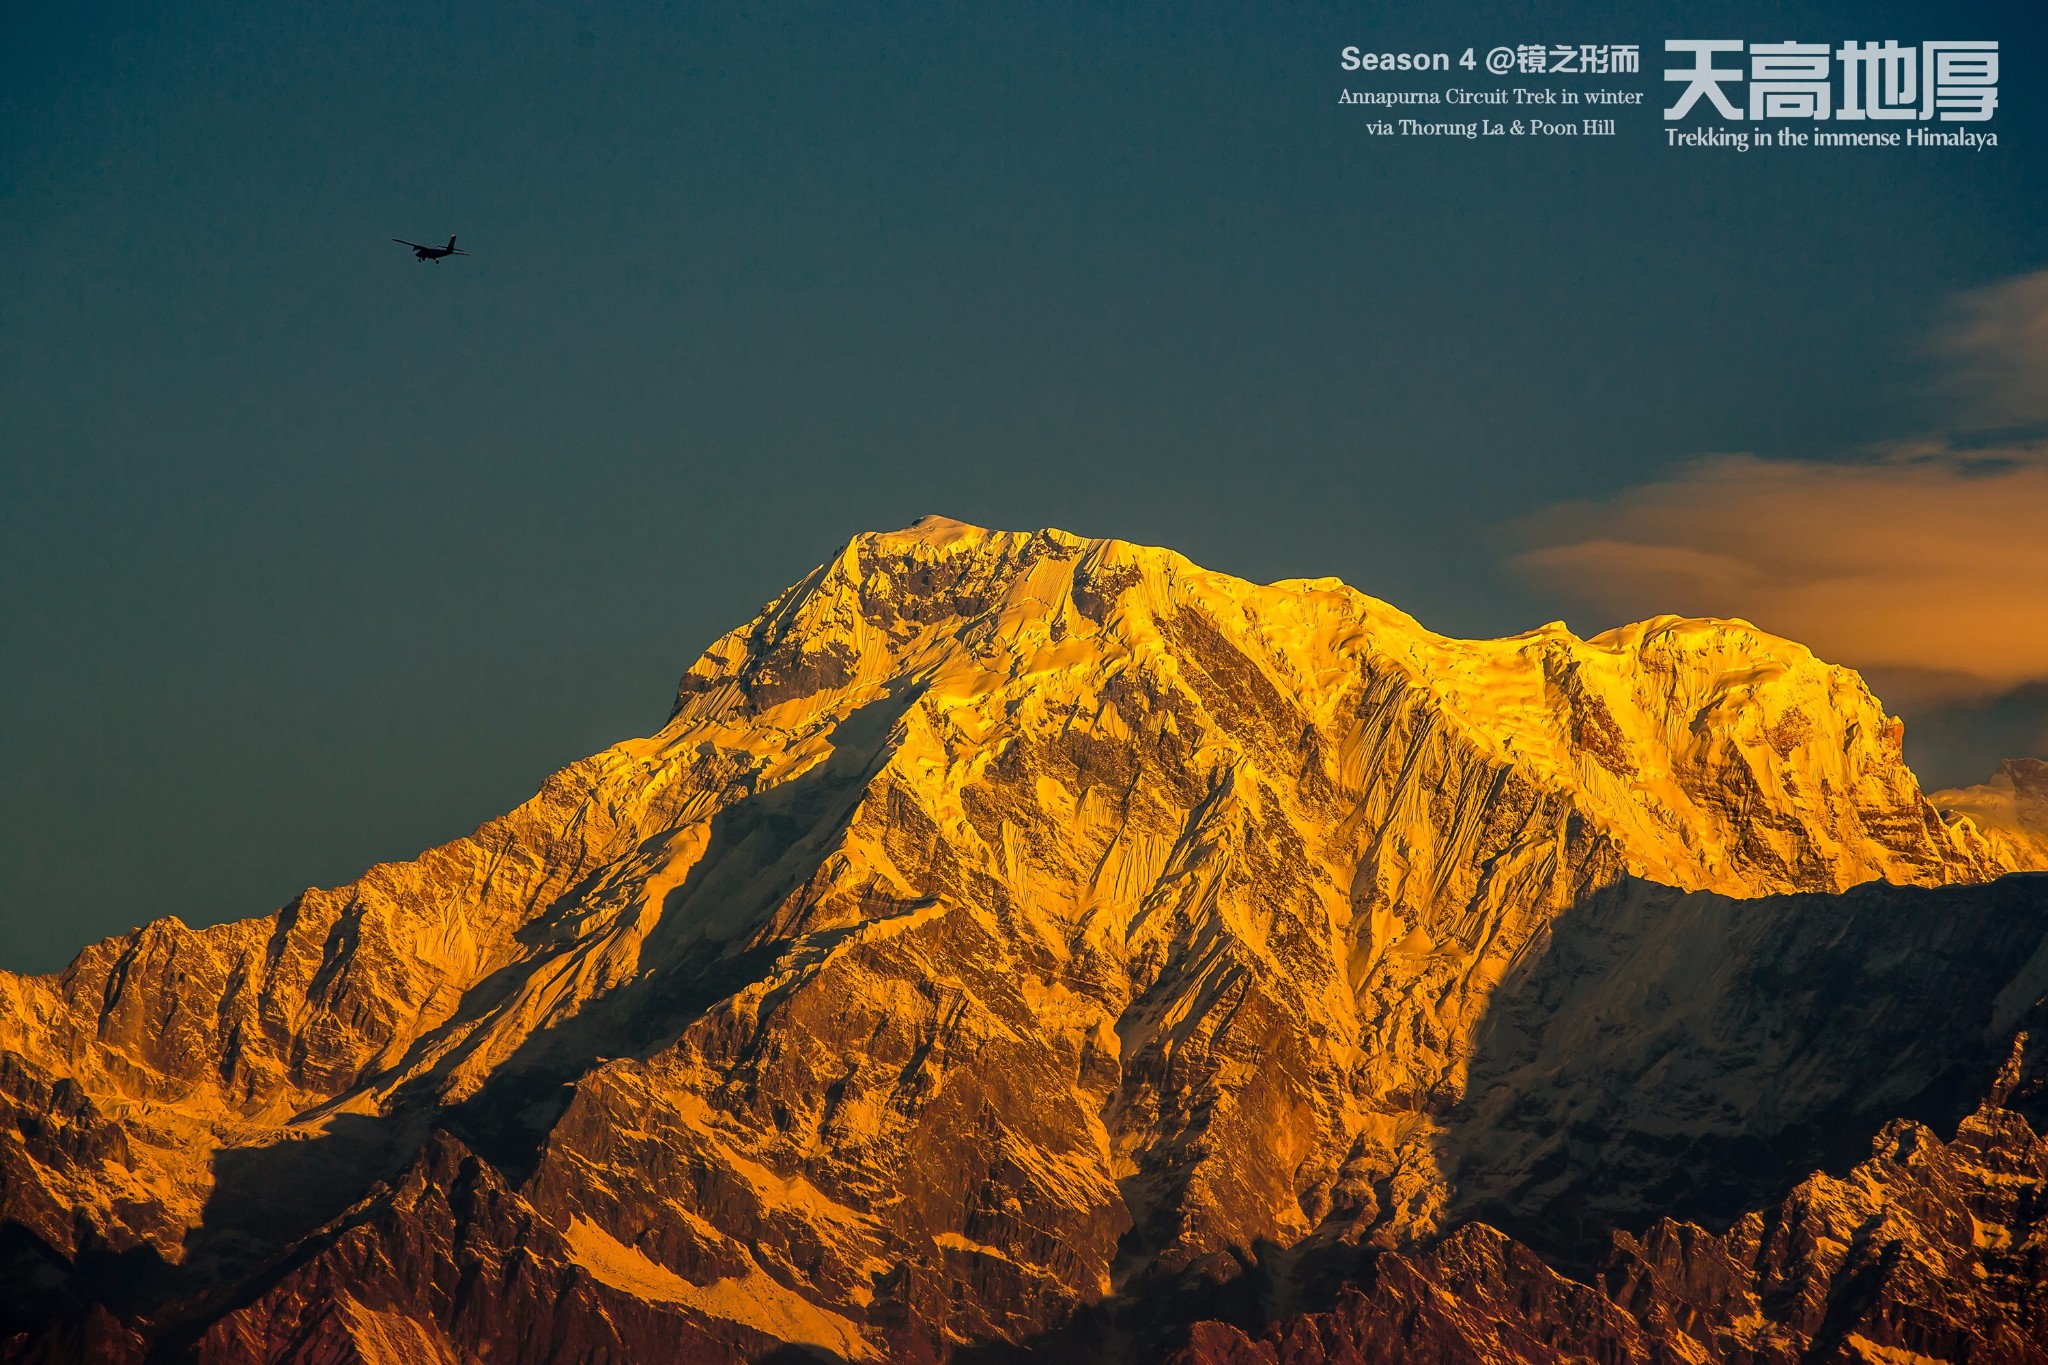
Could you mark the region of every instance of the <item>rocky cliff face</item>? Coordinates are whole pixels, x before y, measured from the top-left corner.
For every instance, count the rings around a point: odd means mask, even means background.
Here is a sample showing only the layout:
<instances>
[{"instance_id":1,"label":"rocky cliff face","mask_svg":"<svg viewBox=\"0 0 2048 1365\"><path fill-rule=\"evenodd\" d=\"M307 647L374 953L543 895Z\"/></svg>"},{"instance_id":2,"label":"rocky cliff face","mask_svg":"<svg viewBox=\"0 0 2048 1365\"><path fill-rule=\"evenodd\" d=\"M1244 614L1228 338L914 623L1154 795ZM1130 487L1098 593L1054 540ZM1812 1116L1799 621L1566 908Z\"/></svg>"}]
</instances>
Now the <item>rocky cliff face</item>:
<instances>
[{"instance_id":1,"label":"rocky cliff face","mask_svg":"<svg viewBox=\"0 0 2048 1365\"><path fill-rule=\"evenodd\" d=\"M17 1356L115 1339L202 1360L602 1359L759 1357L774 1343L856 1359L935 1360L1062 1331L1070 1347L1126 1356L1219 1303L1248 1324L1325 1290L1361 1248L1405 1256L1484 1215L1574 1271L1609 1228L1737 1217L1899 1116L1953 1125L1982 1091L2048 985L2048 895L2024 876L2043 851L1981 811L1938 812L1899 759L1900 731L1854 675L1740 622L1662 618L1584 641L1555 626L1500 641L1451 641L1331 579L1250 586L1153 548L926 522L858 539L690 667L667 726L557 773L534 799L469 837L259 919L197 930L166 920L90 948L54 977L0 977L0 1246L18 1291L0 1305Z\"/></svg>"},{"instance_id":2,"label":"rocky cliff face","mask_svg":"<svg viewBox=\"0 0 2048 1365\"><path fill-rule=\"evenodd\" d=\"M1483 1223L1469 1224L1422 1252L1384 1252L1338 1292L1332 1310L1283 1318L1256 1339L1227 1323L1198 1323L1170 1365L1363 1365L1367 1362L1510 1362L1570 1359L1615 1362L1873 1363L1974 1361L2037 1365L2048 1359L2048 1143L2012 1108L2010 1078L1944 1142L1922 1125L1895 1121L1876 1135L1870 1156L1838 1178L1816 1174L1766 1210L1749 1212L1720 1234L1667 1217L1637 1233L1615 1232L1595 1274L1568 1279L1532 1251Z\"/></svg>"}]
</instances>

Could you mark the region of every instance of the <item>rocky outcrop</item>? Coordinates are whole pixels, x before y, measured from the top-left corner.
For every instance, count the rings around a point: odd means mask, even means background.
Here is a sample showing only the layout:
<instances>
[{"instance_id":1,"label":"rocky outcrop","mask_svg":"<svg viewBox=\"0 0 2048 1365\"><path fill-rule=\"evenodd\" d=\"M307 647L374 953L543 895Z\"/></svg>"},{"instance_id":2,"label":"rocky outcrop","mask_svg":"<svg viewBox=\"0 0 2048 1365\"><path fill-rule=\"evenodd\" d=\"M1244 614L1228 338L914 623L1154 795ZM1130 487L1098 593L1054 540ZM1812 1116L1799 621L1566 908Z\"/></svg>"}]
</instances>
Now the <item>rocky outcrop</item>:
<instances>
[{"instance_id":1,"label":"rocky outcrop","mask_svg":"<svg viewBox=\"0 0 2048 1365\"><path fill-rule=\"evenodd\" d=\"M1855 676L1742 622L1659 619L1583 641L1556 625L1500 641L1453 641L1330 579L1256 586L1203 571L1166 550L927 522L858 539L691 665L665 727L572 766L476 834L259 919L195 930L167 920L93 947L54 977L0 979L0 1219L33 1240L36 1266L71 1266L72 1327L144 1262L116 1325L226 1361L482 1350L486 1318L529 1313L527 1246L559 1299L575 1275L655 1303L717 1350L753 1350L748 1305L771 1300L811 1325L799 1344L915 1362L1093 1323L1108 1334L1151 1331L1150 1305L1369 1248L1416 1248L1470 1217L1571 1229L1537 1250L1568 1259L1610 1226L1739 1212L1895 1116L1952 1123L2042 992L2048 913L2027 845L1930 805L1899 757L1899 729ZM555 1359L578 1359L623 1312L593 1288ZM464 1309L428 1284L468 1255L490 1290Z\"/></svg>"},{"instance_id":2,"label":"rocky outcrop","mask_svg":"<svg viewBox=\"0 0 2048 1365\"><path fill-rule=\"evenodd\" d=\"M664 1360L683 1365L726 1365L801 1346L858 1359L868 1356L855 1329L767 1281L702 1288L582 1222L554 1228L506 1185L497 1172L447 1134L437 1134L399 1176L314 1235L259 1280L253 1293L211 1321L184 1353L194 1362L327 1361L446 1363Z\"/></svg>"},{"instance_id":3,"label":"rocky outcrop","mask_svg":"<svg viewBox=\"0 0 2048 1365\"><path fill-rule=\"evenodd\" d=\"M1255 1337L1222 1322L1198 1323L1170 1365L1365 1365L1369 1362L1670 1362L1742 1362L1746 1365L1957 1362L2039 1365L2048 1359L2048 1143L1998 1096L1966 1118L1948 1143L1917 1123L1895 1122L1879 1132L1869 1157L1838 1178L1817 1173L1769 1209L1748 1213L1723 1233L1665 1218L1638 1233L1616 1233L1596 1274L1569 1279L1529 1249L1482 1223L1469 1224L1427 1249L1381 1254L1338 1294L1333 1309L1277 1321Z\"/></svg>"}]
</instances>

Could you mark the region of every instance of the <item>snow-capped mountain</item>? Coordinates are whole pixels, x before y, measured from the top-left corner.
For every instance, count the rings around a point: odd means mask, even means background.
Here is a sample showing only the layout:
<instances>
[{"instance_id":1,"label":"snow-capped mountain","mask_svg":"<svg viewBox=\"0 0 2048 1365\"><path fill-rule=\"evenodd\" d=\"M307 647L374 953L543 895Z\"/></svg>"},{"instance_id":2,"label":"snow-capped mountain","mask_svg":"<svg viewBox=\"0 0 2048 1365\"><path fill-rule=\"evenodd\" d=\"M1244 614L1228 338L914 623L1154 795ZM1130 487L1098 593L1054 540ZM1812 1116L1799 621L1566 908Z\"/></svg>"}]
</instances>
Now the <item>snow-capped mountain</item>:
<instances>
[{"instance_id":1,"label":"snow-capped mountain","mask_svg":"<svg viewBox=\"0 0 2048 1365\"><path fill-rule=\"evenodd\" d=\"M826 1358L930 1361L1034 1343L1048 1359L1308 1360L1272 1331L1332 1331L1480 1281L1568 1297L1652 1359L1721 1359L1735 1341L1811 1345L1850 1303L1856 1257L1756 1250L1819 1190L1868 1243L1893 1208L1905 1256L1930 1246L2031 1290L1961 1294L1947 1318L1987 1340L2044 1329L2038 1067L2016 1037L2040 1021L2048 964L2047 858L2033 769L1930 802L1900 757L1901 730L1855 674L1743 622L1662 617L1582 641L1559 624L1498 641L1455 641L1332 579L1246 584L1161 549L927 520L859 538L690 665L667 724L571 766L475 834L256 918L196 930L166 919L88 948L61 974L0 978L1 1357L403 1362ZM1960 1214L1882 1164L2002 1145L1995 1190ZM1826 1339L1905 1351L1880 1323ZM1676 1270L1712 1253L1750 1274ZM1470 1359L1550 1359L1496 1343Z\"/></svg>"}]
</instances>

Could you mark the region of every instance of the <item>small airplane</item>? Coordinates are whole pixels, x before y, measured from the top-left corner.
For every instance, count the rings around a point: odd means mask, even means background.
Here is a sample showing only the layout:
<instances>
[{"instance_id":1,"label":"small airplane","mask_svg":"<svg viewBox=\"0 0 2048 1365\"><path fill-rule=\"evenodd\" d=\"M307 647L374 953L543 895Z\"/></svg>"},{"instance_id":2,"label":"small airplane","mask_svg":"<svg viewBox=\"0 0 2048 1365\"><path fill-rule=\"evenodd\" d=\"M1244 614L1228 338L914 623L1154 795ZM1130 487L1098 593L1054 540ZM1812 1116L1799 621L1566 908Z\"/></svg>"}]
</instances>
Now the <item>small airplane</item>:
<instances>
[{"instance_id":1,"label":"small airplane","mask_svg":"<svg viewBox=\"0 0 2048 1365\"><path fill-rule=\"evenodd\" d=\"M402 239L391 239L413 249L417 262L431 261L437 263L444 257L452 255L466 255L471 253L457 249L455 245L456 237L452 233L445 247L424 245Z\"/></svg>"}]
</instances>

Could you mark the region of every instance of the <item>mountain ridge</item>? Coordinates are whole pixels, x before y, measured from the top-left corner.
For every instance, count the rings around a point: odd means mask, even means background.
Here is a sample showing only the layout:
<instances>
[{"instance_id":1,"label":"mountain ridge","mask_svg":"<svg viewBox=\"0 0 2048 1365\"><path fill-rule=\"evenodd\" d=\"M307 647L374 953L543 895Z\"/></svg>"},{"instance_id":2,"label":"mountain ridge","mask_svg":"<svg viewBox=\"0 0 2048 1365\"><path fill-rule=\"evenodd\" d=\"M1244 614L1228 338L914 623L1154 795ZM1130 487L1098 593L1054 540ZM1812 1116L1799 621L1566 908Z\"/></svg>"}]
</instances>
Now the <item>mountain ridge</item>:
<instances>
[{"instance_id":1,"label":"mountain ridge","mask_svg":"<svg viewBox=\"0 0 2048 1365\"><path fill-rule=\"evenodd\" d=\"M981 1342L1024 1341L1135 1286L1237 1279L1259 1245L1418 1245L1460 1218L1460 1180L1514 1203L1516 1166L1458 1146L1472 1078L1502 1082L1488 1021L1558 953L1557 925L1649 923L1671 888L1684 915L1771 897L1850 898L1855 887L1974 888L2042 861L2023 828L1935 809L1899 756L1899 728L1855 675L1743 622L1660 617L1583 641L1556 625L1497 641L1453 641L1331 578L1243 584L1162 549L933 520L859 537L690 665L664 728L566 767L528 801L470 835L256 919L196 930L165 920L89 947L60 974L0 977L0 1212L63 1261L139 1255L182 1295L244 1280L452 1130L486 1163L590 1276L693 1286L696 1311L754 1283L851 1327L848 1349L935 1360ZM1969 1082L2009 1040L1947 1034L1899 1105ZM1968 989L2025 996L2041 955L2011 949L1947 968ZM1861 949L1806 948L1848 982L1880 979L1911 930L1878 926ZM1739 1079L1750 1034L1712 1015L1674 1035ZM1779 1136L1821 1120L1840 1079L1764 1107ZM702 1330L725 1351L759 1330L730 1317ZM1966 937L1998 922L1977 908L1955 920ZM1622 1050L1615 1076L1656 1063ZM358 1314L349 1341L386 1330Z\"/></svg>"}]
</instances>

